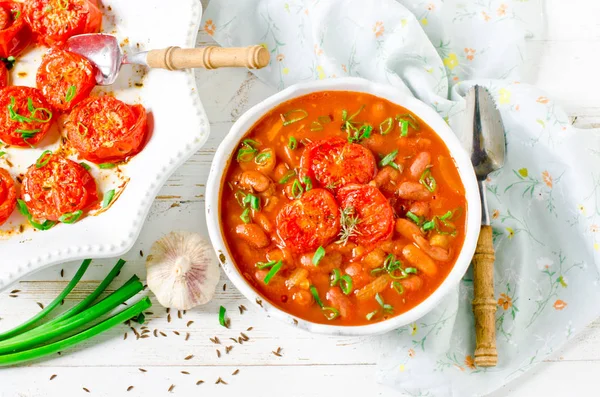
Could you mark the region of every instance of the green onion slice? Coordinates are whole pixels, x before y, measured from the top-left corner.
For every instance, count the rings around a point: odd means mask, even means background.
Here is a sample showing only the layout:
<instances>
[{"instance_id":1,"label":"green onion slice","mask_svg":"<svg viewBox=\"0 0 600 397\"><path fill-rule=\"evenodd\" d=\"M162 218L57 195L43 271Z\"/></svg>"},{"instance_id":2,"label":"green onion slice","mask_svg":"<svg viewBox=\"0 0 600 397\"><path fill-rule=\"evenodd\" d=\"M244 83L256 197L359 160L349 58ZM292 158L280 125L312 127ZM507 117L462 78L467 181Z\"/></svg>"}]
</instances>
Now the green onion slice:
<instances>
[{"instance_id":1,"label":"green onion slice","mask_svg":"<svg viewBox=\"0 0 600 397\"><path fill-rule=\"evenodd\" d=\"M453 211L449 211L447 212L438 219L442 220L448 220L452 218L454 213Z\"/></svg>"},{"instance_id":2,"label":"green onion slice","mask_svg":"<svg viewBox=\"0 0 600 397\"><path fill-rule=\"evenodd\" d=\"M326 124L332 122L332 120L331 116L327 115L323 116L320 116L317 118L319 123L322 124Z\"/></svg>"},{"instance_id":3,"label":"green onion slice","mask_svg":"<svg viewBox=\"0 0 600 397\"><path fill-rule=\"evenodd\" d=\"M75 95L76 91L76 86L74 85L70 85L68 89L65 97L65 101L67 102L71 102L73 99Z\"/></svg>"},{"instance_id":4,"label":"green onion slice","mask_svg":"<svg viewBox=\"0 0 600 397\"><path fill-rule=\"evenodd\" d=\"M259 150L255 147L261 144L257 141L250 139L244 139L241 144L241 147L238 152L236 158L237 162L248 162L254 159L255 155Z\"/></svg>"},{"instance_id":5,"label":"green onion slice","mask_svg":"<svg viewBox=\"0 0 600 397\"><path fill-rule=\"evenodd\" d=\"M292 186L291 193L294 198L297 199L303 194L304 190L300 182L296 179L293 184Z\"/></svg>"},{"instance_id":6,"label":"green onion slice","mask_svg":"<svg viewBox=\"0 0 600 397\"><path fill-rule=\"evenodd\" d=\"M280 184L284 184L288 182L290 179L296 175L296 171L294 170L289 170L279 181Z\"/></svg>"},{"instance_id":7,"label":"green onion slice","mask_svg":"<svg viewBox=\"0 0 600 397\"><path fill-rule=\"evenodd\" d=\"M375 298L378 303L383 309L386 312L393 312L394 309L393 306L385 303L379 293L377 293L375 297Z\"/></svg>"},{"instance_id":8,"label":"green onion slice","mask_svg":"<svg viewBox=\"0 0 600 397\"><path fill-rule=\"evenodd\" d=\"M0 157L4 156L5 154L6 156L6 152L4 151L0 151Z\"/></svg>"},{"instance_id":9,"label":"green onion slice","mask_svg":"<svg viewBox=\"0 0 600 397\"><path fill-rule=\"evenodd\" d=\"M316 121L313 121L311 124L310 130L314 132L317 131L321 131L325 128L323 126L320 122Z\"/></svg>"},{"instance_id":10,"label":"green onion slice","mask_svg":"<svg viewBox=\"0 0 600 397\"><path fill-rule=\"evenodd\" d=\"M393 167L397 169L398 165L394 162L398 154L398 150L394 150L394 151L388 154L384 157L383 157L379 163L379 166L382 168L388 165L392 166L392 168L394 164L397 167Z\"/></svg>"},{"instance_id":11,"label":"green onion slice","mask_svg":"<svg viewBox=\"0 0 600 397\"><path fill-rule=\"evenodd\" d=\"M412 267L407 267L409 268L404 269L404 272L407 274L417 274L418 270L416 268Z\"/></svg>"},{"instance_id":12,"label":"green onion slice","mask_svg":"<svg viewBox=\"0 0 600 397\"><path fill-rule=\"evenodd\" d=\"M313 285L311 285L309 289L316 303L322 308L324 307L323 303L320 298L318 292L317 288Z\"/></svg>"},{"instance_id":13,"label":"green onion slice","mask_svg":"<svg viewBox=\"0 0 600 397\"><path fill-rule=\"evenodd\" d=\"M330 281L330 286L335 286L340 282L341 276L341 270L337 268L334 268L330 277L331 283Z\"/></svg>"},{"instance_id":14,"label":"green onion slice","mask_svg":"<svg viewBox=\"0 0 600 397\"><path fill-rule=\"evenodd\" d=\"M380 122L379 128L381 136L382 135L385 135L392 131L393 125L393 118L391 117L389 117L381 123Z\"/></svg>"},{"instance_id":15,"label":"green onion slice","mask_svg":"<svg viewBox=\"0 0 600 397\"><path fill-rule=\"evenodd\" d=\"M240 206L240 207L244 208L246 207L245 196L246 198L246 193L240 190L239 190L233 195Z\"/></svg>"},{"instance_id":16,"label":"green onion slice","mask_svg":"<svg viewBox=\"0 0 600 397\"><path fill-rule=\"evenodd\" d=\"M269 262L258 262L254 265L259 269L262 269L269 268L276 264L278 262L276 261L271 261Z\"/></svg>"},{"instance_id":17,"label":"green onion slice","mask_svg":"<svg viewBox=\"0 0 600 397\"><path fill-rule=\"evenodd\" d=\"M272 158L271 157L271 153L269 152L262 152L255 157L255 163L259 165L263 165L267 163L268 159Z\"/></svg>"},{"instance_id":18,"label":"green onion slice","mask_svg":"<svg viewBox=\"0 0 600 397\"><path fill-rule=\"evenodd\" d=\"M90 171L91 169L91 168L87 163L83 162L80 162L82 163L78 163L87 171Z\"/></svg>"},{"instance_id":19,"label":"green onion slice","mask_svg":"<svg viewBox=\"0 0 600 397\"><path fill-rule=\"evenodd\" d=\"M330 307L322 307L322 309L323 313L328 320L333 320L338 317L339 317L340 313L339 312L336 308Z\"/></svg>"},{"instance_id":20,"label":"green onion slice","mask_svg":"<svg viewBox=\"0 0 600 397\"><path fill-rule=\"evenodd\" d=\"M318 266L318 265L323 258L324 258L326 253L325 249L321 246L316 250L316 251L314 255L313 256L312 261L313 265Z\"/></svg>"},{"instance_id":21,"label":"green onion slice","mask_svg":"<svg viewBox=\"0 0 600 397\"><path fill-rule=\"evenodd\" d=\"M255 210L260 210L260 199L259 197L252 194L246 194L242 201L244 207L248 204L250 204L251 208Z\"/></svg>"},{"instance_id":22,"label":"green onion slice","mask_svg":"<svg viewBox=\"0 0 600 397\"><path fill-rule=\"evenodd\" d=\"M416 224L420 226L422 221L422 219L413 213L409 211L406 213L406 217L412 221Z\"/></svg>"},{"instance_id":23,"label":"green onion slice","mask_svg":"<svg viewBox=\"0 0 600 397\"><path fill-rule=\"evenodd\" d=\"M41 168L48 164L52 157L52 151L48 150L45 150L40 156L37 160L35 164L37 169Z\"/></svg>"},{"instance_id":24,"label":"green onion slice","mask_svg":"<svg viewBox=\"0 0 600 397\"><path fill-rule=\"evenodd\" d=\"M116 167L116 164L112 163L102 163L97 166L101 169L111 169Z\"/></svg>"},{"instance_id":25,"label":"green onion slice","mask_svg":"<svg viewBox=\"0 0 600 397\"><path fill-rule=\"evenodd\" d=\"M295 150L297 147L298 142L297 141L295 137L291 136L289 138L288 144L288 148L292 150Z\"/></svg>"},{"instance_id":26,"label":"green onion slice","mask_svg":"<svg viewBox=\"0 0 600 397\"><path fill-rule=\"evenodd\" d=\"M366 315L366 318L369 322L378 312L378 310L374 310L376 311L371 312Z\"/></svg>"},{"instance_id":27,"label":"green onion slice","mask_svg":"<svg viewBox=\"0 0 600 397\"><path fill-rule=\"evenodd\" d=\"M308 112L303 109L294 109L280 115L281 118L283 122L283 125L286 126L302 120L308 117Z\"/></svg>"},{"instance_id":28,"label":"green onion slice","mask_svg":"<svg viewBox=\"0 0 600 397\"><path fill-rule=\"evenodd\" d=\"M241 215L240 214L240 218L245 224L249 224L251 221L250 212L250 208L245 208Z\"/></svg>"},{"instance_id":29,"label":"green onion slice","mask_svg":"<svg viewBox=\"0 0 600 397\"><path fill-rule=\"evenodd\" d=\"M419 125L416 119L412 114L408 113L404 114L401 114L396 116L396 120L401 121L399 120L403 120L407 122L410 126L412 128L415 130L419 130Z\"/></svg>"},{"instance_id":30,"label":"green onion slice","mask_svg":"<svg viewBox=\"0 0 600 397\"><path fill-rule=\"evenodd\" d=\"M86 136L88 133L88 127L83 124L80 122L78 122L77 127L78 133L83 136Z\"/></svg>"},{"instance_id":31,"label":"green onion slice","mask_svg":"<svg viewBox=\"0 0 600 397\"><path fill-rule=\"evenodd\" d=\"M72 213L66 213L62 215L59 219L60 222L67 224L72 224L78 221L81 216L83 213L83 211L79 210Z\"/></svg>"},{"instance_id":32,"label":"green onion slice","mask_svg":"<svg viewBox=\"0 0 600 397\"><path fill-rule=\"evenodd\" d=\"M107 208L112 202L115 195L115 190L113 189L111 189L104 194L104 198L102 204L102 208Z\"/></svg>"},{"instance_id":33,"label":"green onion slice","mask_svg":"<svg viewBox=\"0 0 600 397\"><path fill-rule=\"evenodd\" d=\"M431 174L431 173L430 169L426 169L422 174L420 178L420 183L427 188L428 191L433 193L437 187L437 183L435 179Z\"/></svg>"},{"instance_id":34,"label":"green onion slice","mask_svg":"<svg viewBox=\"0 0 600 397\"><path fill-rule=\"evenodd\" d=\"M307 176L305 176L302 178L302 182L305 187L305 191L307 192L311 190L313 187L311 178Z\"/></svg>"},{"instance_id":35,"label":"green onion slice","mask_svg":"<svg viewBox=\"0 0 600 397\"><path fill-rule=\"evenodd\" d=\"M340 287L345 295L349 295L353 290L353 283L352 279L349 275L345 275L343 276L342 276L339 282L340 283Z\"/></svg>"},{"instance_id":36,"label":"green onion slice","mask_svg":"<svg viewBox=\"0 0 600 397\"><path fill-rule=\"evenodd\" d=\"M400 282L398 281L393 281L392 284L392 286L397 293L401 295L402 294L404 293L404 288Z\"/></svg>"},{"instance_id":37,"label":"green onion slice","mask_svg":"<svg viewBox=\"0 0 600 397\"><path fill-rule=\"evenodd\" d=\"M401 128L401 134L400 132L401 137L405 137L408 136L408 122L405 120L399 120L399 124Z\"/></svg>"},{"instance_id":38,"label":"green onion slice","mask_svg":"<svg viewBox=\"0 0 600 397\"><path fill-rule=\"evenodd\" d=\"M435 216L432 220L425 222L422 226L423 231L428 231L433 229L437 227L436 226L435 218L436 220Z\"/></svg>"},{"instance_id":39,"label":"green onion slice","mask_svg":"<svg viewBox=\"0 0 600 397\"><path fill-rule=\"evenodd\" d=\"M224 327L226 327L226 317L225 319L226 313L226 309L224 306L220 306L219 313L219 324Z\"/></svg>"},{"instance_id":40,"label":"green onion slice","mask_svg":"<svg viewBox=\"0 0 600 397\"><path fill-rule=\"evenodd\" d=\"M282 266L282 261L278 261L277 263L273 265L267 275L265 276L264 281L265 284L269 284L269 283L273 276L274 276L278 273Z\"/></svg>"}]
</instances>

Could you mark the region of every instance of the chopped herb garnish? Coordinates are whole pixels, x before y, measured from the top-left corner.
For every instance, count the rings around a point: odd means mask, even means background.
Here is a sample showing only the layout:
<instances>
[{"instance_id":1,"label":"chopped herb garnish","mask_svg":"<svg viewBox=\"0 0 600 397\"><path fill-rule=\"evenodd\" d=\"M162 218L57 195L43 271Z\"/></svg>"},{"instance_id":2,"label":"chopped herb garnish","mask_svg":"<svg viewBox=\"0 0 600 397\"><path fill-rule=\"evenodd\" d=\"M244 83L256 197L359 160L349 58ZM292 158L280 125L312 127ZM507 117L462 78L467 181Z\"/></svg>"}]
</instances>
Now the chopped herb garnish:
<instances>
[{"instance_id":1,"label":"chopped herb garnish","mask_svg":"<svg viewBox=\"0 0 600 397\"><path fill-rule=\"evenodd\" d=\"M26 130L22 129L15 129L15 132L21 134L22 139L26 140L31 138L41 131L41 129Z\"/></svg>"},{"instance_id":2,"label":"chopped herb garnish","mask_svg":"<svg viewBox=\"0 0 600 397\"><path fill-rule=\"evenodd\" d=\"M305 176L302 178L302 182L304 186L304 188L306 192L310 191L313 187L311 178L307 176Z\"/></svg>"},{"instance_id":3,"label":"chopped herb garnish","mask_svg":"<svg viewBox=\"0 0 600 397\"><path fill-rule=\"evenodd\" d=\"M313 121L311 124L310 130L314 132L317 131L321 131L324 129L322 124L319 124L321 123L317 121Z\"/></svg>"},{"instance_id":4,"label":"chopped herb garnish","mask_svg":"<svg viewBox=\"0 0 600 397\"><path fill-rule=\"evenodd\" d=\"M396 121L405 120L410 126L412 129L417 130L419 129L419 125L416 119L412 114L408 113L404 114L401 114L396 116Z\"/></svg>"},{"instance_id":5,"label":"chopped herb garnish","mask_svg":"<svg viewBox=\"0 0 600 397\"><path fill-rule=\"evenodd\" d=\"M220 306L219 313L219 324L224 327L226 327L226 317L225 319L226 313L226 309L224 306Z\"/></svg>"},{"instance_id":6,"label":"chopped herb garnish","mask_svg":"<svg viewBox=\"0 0 600 397\"><path fill-rule=\"evenodd\" d=\"M268 273L263 280L265 284L269 284L270 280L278 273L282 266L282 261L278 261L277 263L273 265Z\"/></svg>"},{"instance_id":7,"label":"chopped herb garnish","mask_svg":"<svg viewBox=\"0 0 600 397\"><path fill-rule=\"evenodd\" d=\"M393 118L391 117L389 117L381 123L380 122L379 128L381 136L382 135L385 135L392 131L393 125Z\"/></svg>"},{"instance_id":8,"label":"chopped herb garnish","mask_svg":"<svg viewBox=\"0 0 600 397\"><path fill-rule=\"evenodd\" d=\"M378 310L374 310L376 311L371 312L366 315L366 318L369 322L378 312Z\"/></svg>"},{"instance_id":9,"label":"chopped herb garnish","mask_svg":"<svg viewBox=\"0 0 600 397\"><path fill-rule=\"evenodd\" d=\"M330 123L332 120L332 118L328 115L324 116L319 116L318 119L319 123L324 124Z\"/></svg>"},{"instance_id":10,"label":"chopped herb garnish","mask_svg":"<svg viewBox=\"0 0 600 397\"><path fill-rule=\"evenodd\" d=\"M318 265L323 258L324 258L326 253L325 249L321 246L316 250L316 251L314 255L313 256L312 261L313 265L318 266Z\"/></svg>"},{"instance_id":11,"label":"chopped herb garnish","mask_svg":"<svg viewBox=\"0 0 600 397\"><path fill-rule=\"evenodd\" d=\"M10 56L6 58L0 57L0 61L3 62L7 70L11 70L13 68L16 61L15 57L14 56ZM19 10L19 14L20 16L20 12Z\"/></svg>"},{"instance_id":12,"label":"chopped herb garnish","mask_svg":"<svg viewBox=\"0 0 600 397\"><path fill-rule=\"evenodd\" d=\"M322 308L324 307L323 303L320 298L318 292L317 288L313 285L311 285L309 289L316 303Z\"/></svg>"},{"instance_id":13,"label":"chopped herb garnish","mask_svg":"<svg viewBox=\"0 0 600 397\"><path fill-rule=\"evenodd\" d=\"M288 182L290 179L296 175L296 171L294 170L289 170L279 181L280 184L284 184Z\"/></svg>"},{"instance_id":14,"label":"chopped herb garnish","mask_svg":"<svg viewBox=\"0 0 600 397\"><path fill-rule=\"evenodd\" d=\"M242 200L243 205L244 207L248 204L250 204L251 208L255 210L260 210L260 199L259 197L252 194L247 194Z\"/></svg>"},{"instance_id":15,"label":"chopped herb garnish","mask_svg":"<svg viewBox=\"0 0 600 397\"><path fill-rule=\"evenodd\" d=\"M375 297L376 300L386 313L387 312L393 312L394 310L393 306L385 303L379 293L377 293Z\"/></svg>"},{"instance_id":16,"label":"chopped herb garnish","mask_svg":"<svg viewBox=\"0 0 600 397\"><path fill-rule=\"evenodd\" d=\"M80 162L82 163L78 163L87 171L90 171L91 169L91 168L87 163L83 162Z\"/></svg>"},{"instance_id":17,"label":"chopped herb garnish","mask_svg":"<svg viewBox=\"0 0 600 397\"><path fill-rule=\"evenodd\" d=\"M245 200L246 194L246 193L240 190L238 190L234 195L240 207L245 208L246 206Z\"/></svg>"},{"instance_id":18,"label":"chopped herb garnish","mask_svg":"<svg viewBox=\"0 0 600 397\"><path fill-rule=\"evenodd\" d=\"M379 165L382 168L388 165L392 167L393 168L398 169L398 165L395 162L395 160L398 155L398 150L394 150L394 151L390 153L384 157L380 160Z\"/></svg>"},{"instance_id":19,"label":"chopped herb garnish","mask_svg":"<svg viewBox=\"0 0 600 397\"><path fill-rule=\"evenodd\" d=\"M406 278L407 275L402 267L402 262L396 258L395 254L389 254L386 258L381 268L378 268L371 270L371 275L375 276L380 273L387 272L389 276L393 279L397 280Z\"/></svg>"},{"instance_id":20,"label":"chopped herb garnish","mask_svg":"<svg viewBox=\"0 0 600 397\"><path fill-rule=\"evenodd\" d=\"M406 217L412 221L419 226L421 225L422 219L413 213L409 211L406 213Z\"/></svg>"},{"instance_id":21,"label":"chopped herb garnish","mask_svg":"<svg viewBox=\"0 0 600 397\"><path fill-rule=\"evenodd\" d=\"M48 230L53 227L57 223L54 221L46 220L41 224L33 220L33 218L28 209L25 202L21 199L17 199L17 205L20 213L27 218L29 223L35 228L43 231Z\"/></svg>"},{"instance_id":22,"label":"chopped herb garnish","mask_svg":"<svg viewBox=\"0 0 600 397\"><path fill-rule=\"evenodd\" d=\"M245 208L241 215L240 214L240 218L245 224L249 224L251 221L250 212L250 208Z\"/></svg>"},{"instance_id":23,"label":"chopped herb garnish","mask_svg":"<svg viewBox=\"0 0 600 397\"><path fill-rule=\"evenodd\" d=\"M251 139L244 139L241 144L241 147L238 152L236 158L238 162L248 162L254 159L255 156L258 151L257 147L259 143Z\"/></svg>"},{"instance_id":24,"label":"chopped herb garnish","mask_svg":"<svg viewBox=\"0 0 600 397\"><path fill-rule=\"evenodd\" d=\"M353 282L352 278L348 275L343 275L345 276L342 276L339 282L341 290L345 295L349 295L352 292L353 288Z\"/></svg>"},{"instance_id":25,"label":"chopped herb garnish","mask_svg":"<svg viewBox=\"0 0 600 397\"><path fill-rule=\"evenodd\" d=\"M0 151L0 157L4 156L6 153L5 151Z\"/></svg>"},{"instance_id":26,"label":"chopped herb garnish","mask_svg":"<svg viewBox=\"0 0 600 397\"><path fill-rule=\"evenodd\" d=\"M401 134L400 132L401 137L405 137L408 136L408 122L405 120L399 120L399 124L401 129Z\"/></svg>"},{"instance_id":27,"label":"chopped herb garnish","mask_svg":"<svg viewBox=\"0 0 600 397\"><path fill-rule=\"evenodd\" d=\"M288 147L289 149L294 150L297 148L297 141L295 137L291 136L290 138L289 136Z\"/></svg>"},{"instance_id":28,"label":"chopped herb garnish","mask_svg":"<svg viewBox=\"0 0 600 397\"><path fill-rule=\"evenodd\" d=\"M399 281L393 281L392 284L393 289L399 294L403 294L404 293L404 289L402 285Z\"/></svg>"},{"instance_id":29,"label":"chopped herb garnish","mask_svg":"<svg viewBox=\"0 0 600 397\"><path fill-rule=\"evenodd\" d=\"M417 274L417 269L413 267L408 267L410 268L405 268L404 271L406 274Z\"/></svg>"},{"instance_id":30,"label":"chopped herb garnish","mask_svg":"<svg viewBox=\"0 0 600 397\"><path fill-rule=\"evenodd\" d=\"M304 190L300 182L296 179L293 184L291 189L291 193L294 198L296 199L300 197L303 194Z\"/></svg>"},{"instance_id":31,"label":"chopped herb garnish","mask_svg":"<svg viewBox=\"0 0 600 397\"><path fill-rule=\"evenodd\" d=\"M65 98L65 102L71 102L73 99L75 95L76 91L76 86L74 85L70 85L67 91Z\"/></svg>"},{"instance_id":32,"label":"chopped herb garnish","mask_svg":"<svg viewBox=\"0 0 600 397\"><path fill-rule=\"evenodd\" d=\"M111 169L116 167L116 164L112 163L102 163L97 166L101 169Z\"/></svg>"},{"instance_id":33,"label":"chopped herb garnish","mask_svg":"<svg viewBox=\"0 0 600 397\"><path fill-rule=\"evenodd\" d=\"M259 154L258 154L255 159L255 163L259 165L263 165L267 163L268 159L272 158L271 157L271 153L267 152L263 152Z\"/></svg>"},{"instance_id":34,"label":"chopped herb garnish","mask_svg":"<svg viewBox=\"0 0 600 397\"><path fill-rule=\"evenodd\" d=\"M254 265L259 269L262 269L269 268L276 264L278 262L276 261L271 261L269 262L258 262Z\"/></svg>"},{"instance_id":35,"label":"chopped herb garnish","mask_svg":"<svg viewBox=\"0 0 600 397\"><path fill-rule=\"evenodd\" d=\"M104 198L102 204L102 208L107 208L112 202L115 195L115 190L113 189L111 189L104 194Z\"/></svg>"},{"instance_id":36,"label":"chopped herb garnish","mask_svg":"<svg viewBox=\"0 0 600 397\"><path fill-rule=\"evenodd\" d=\"M78 133L83 136L87 136L88 131L88 127L83 124L80 122L79 121L77 125Z\"/></svg>"},{"instance_id":37,"label":"chopped herb garnish","mask_svg":"<svg viewBox=\"0 0 600 397\"><path fill-rule=\"evenodd\" d=\"M35 164L37 169L41 168L48 164L51 158L52 152L53 151L47 150L40 155Z\"/></svg>"},{"instance_id":38,"label":"chopped herb garnish","mask_svg":"<svg viewBox=\"0 0 600 397\"><path fill-rule=\"evenodd\" d=\"M348 207L340 211L340 218L341 230L339 236L339 238L336 243L344 245L347 243L350 238L358 235L361 233L356 229L360 222L359 216L355 214L355 209L352 207Z\"/></svg>"},{"instance_id":39,"label":"chopped herb garnish","mask_svg":"<svg viewBox=\"0 0 600 397\"><path fill-rule=\"evenodd\" d=\"M428 191L433 193L436 189L437 185L435 178L431 175L431 171L428 167L422 174L419 181L422 185L426 187Z\"/></svg>"},{"instance_id":40,"label":"chopped herb garnish","mask_svg":"<svg viewBox=\"0 0 600 397\"><path fill-rule=\"evenodd\" d=\"M283 126L286 126L302 120L308 117L308 112L302 109L294 109L280 115L281 118L283 123Z\"/></svg>"},{"instance_id":41,"label":"chopped herb garnish","mask_svg":"<svg viewBox=\"0 0 600 397\"><path fill-rule=\"evenodd\" d=\"M330 281L330 286L336 286L339 282L341 278L341 270L337 268L334 268L330 277L331 283Z\"/></svg>"},{"instance_id":42,"label":"chopped herb garnish","mask_svg":"<svg viewBox=\"0 0 600 397\"><path fill-rule=\"evenodd\" d=\"M435 218L431 220L424 223L423 222L422 229L424 231L428 231L434 229L436 226Z\"/></svg>"},{"instance_id":43,"label":"chopped herb garnish","mask_svg":"<svg viewBox=\"0 0 600 397\"><path fill-rule=\"evenodd\" d=\"M59 219L60 222L67 224L72 224L78 221L81 216L83 213L83 211L79 210L72 213L67 213L62 215Z\"/></svg>"},{"instance_id":44,"label":"chopped herb garnish","mask_svg":"<svg viewBox=\"0 0 600 397\"><path fill-rule=\"evenodd\" d=\"M339 317L340 313L339 312L336 308L330 307L322 307L322 309L323 313L328 320L333 320L338 317Z\"/></svg>"}]
</instances>

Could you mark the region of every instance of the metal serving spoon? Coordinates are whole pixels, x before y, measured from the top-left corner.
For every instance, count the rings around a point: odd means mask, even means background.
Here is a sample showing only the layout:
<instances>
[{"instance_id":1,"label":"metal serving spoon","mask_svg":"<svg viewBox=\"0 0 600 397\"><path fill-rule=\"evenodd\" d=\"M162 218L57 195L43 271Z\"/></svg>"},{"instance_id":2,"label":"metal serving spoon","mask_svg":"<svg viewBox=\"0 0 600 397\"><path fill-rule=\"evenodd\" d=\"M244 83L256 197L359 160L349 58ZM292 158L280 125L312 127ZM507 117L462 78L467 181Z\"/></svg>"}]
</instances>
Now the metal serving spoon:
<instances>
[{"instance_id":1,"label":"metal serving spoon","mask_svg":"<svg viewBox=\"0 0 600 397\"><path fill-rule=\"evenodd\" d=\"M127 55L123 53L116 37L108 34L85 34L73 36L67 40L66 49L84 56L97 66L99 72L96 77L97 85L110 85L114 83L123 64L134 64L143 65L153 68L161 68L171 70L176 70L192 68L200 68L211 69L223 67L245 67L253 69L263 68L269 64L270 56L267 49L259 45L235 48L226 48L211 46L207 47L183 49L178 47L170 47L165 49L153 50Z\"/></svg>"},{"instance_id":2,"label":"metal serving spoon","mask_svg":"<svg viewBox=\"0 0 600 397\"><path fill-rule=\"evenodd\" d=\"M474 298L472 305L475 317L476 336L475 365L482 367L489 367L497 365L497 357L495 327L496 302L494 292L493 276L495 255L488 207L486 197L486 179L490 173L504 166L506 150L505 132L500 113L497 108L491 95L485 87L473 86L466 95L467 107L467 114L469 125L461 139L463 146L471 155L471 159L478 181L482 207L482 224L476 249L473 260Z\"/></svg>"}]
</instances>

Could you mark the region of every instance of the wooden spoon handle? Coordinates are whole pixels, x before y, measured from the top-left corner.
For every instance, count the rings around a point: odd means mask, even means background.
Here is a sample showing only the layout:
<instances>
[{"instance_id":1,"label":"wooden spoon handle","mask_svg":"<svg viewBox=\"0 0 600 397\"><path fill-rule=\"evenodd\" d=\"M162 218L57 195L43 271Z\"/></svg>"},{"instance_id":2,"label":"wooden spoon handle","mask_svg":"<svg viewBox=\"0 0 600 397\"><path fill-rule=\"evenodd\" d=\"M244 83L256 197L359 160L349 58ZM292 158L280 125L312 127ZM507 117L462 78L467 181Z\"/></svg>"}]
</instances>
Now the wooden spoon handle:
<instances>
[{"instance_id":1,"label":"wooden spoon handle","mask_svg":"<svg viewBox=\"0 0 600 397\"><path fill-rule=\"evenodd\" d=\"M152 50L148 52L147 59L148 66L155 68L161 68L171 70L178 70L192 68L198 68L213 69L223 67L244 67L252 69L262 68L268 65L270 58L269 51L261 45L255 45L255 46L232 48L210 46L208 47L183 49L178 47L171 47L159 50Z\"/></svg>"},{"instance_id":2,"label":"wooden spoon handle","mask_svg":"<svg viewBox=\"0 0 600 397\"><path fill-rule=\"evenodd\" d=\"M475 364L481 367L491 367L497 365L497 351L496 346L495 323L496 301L494 298L494 277L493 277L495 254L493 245L492 232L491 226L482 225L473 261L474 289L474 299L472 303L474 312L476 337Z\"/></svg>"}]
</instances>

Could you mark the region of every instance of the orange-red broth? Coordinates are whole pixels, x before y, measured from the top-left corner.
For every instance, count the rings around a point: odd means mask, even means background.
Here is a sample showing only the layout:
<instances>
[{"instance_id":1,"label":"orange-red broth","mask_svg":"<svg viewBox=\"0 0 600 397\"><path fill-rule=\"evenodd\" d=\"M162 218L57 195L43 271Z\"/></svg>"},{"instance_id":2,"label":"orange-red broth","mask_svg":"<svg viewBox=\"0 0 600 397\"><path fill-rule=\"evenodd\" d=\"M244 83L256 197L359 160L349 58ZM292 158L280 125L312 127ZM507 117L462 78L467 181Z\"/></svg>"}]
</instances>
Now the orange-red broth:
<instances>
[{"instance_id":1,"label":"orange-red broth","mask_svg":"<svg viewBox=\"0 0 600 397\"><path fill-rule=\"evenodd\" d=\"M238 149L249 147L241 142L245 139L253 139L259 154L265 151L273 154L266 165L263 157L258 165L252 153L241 161L236 160L237 150L230 161L221 188L221 219L224 238L236 265L250 285L273 304L291 314L313 322L348 326L363 325L384 320L407 311L426 299L444 280L452 268L464 241L466 203L464 189L455 165L445 144L425 123L413 115L418 129L409 126L407 135L403 137L400 123L394 120L392 129L383 136L388 124L379 125L388 118L409 114L407 110L386 100L362 93L332 91L316 93L293 99L274 108L258 121L240 142ZM386 181L379 188L393 208L394 223L403 222L404 228L395 224L392 236L372 246L360 246L351 242L344 244L336 243L337 237L324 246L326 254L316 267L312 262L315 248L304 253L286 245L277 231L277 215L284 206L293 201L292 186L297 177L292 177L285 183L279 183L286 171L299 169L301 156L306 144L333 137L348 138L342 127L343 113L349 117L362 107L361 112L352 119L374 126L371 136L358 142L374 153L379 177L391 171L389 166L381 168L380 158L397 149L396 163L399 169L392 181ZM437 219L438 229L449 234L438 234L435 229L424 232L412 221L417 230L430 244L430 250L444 249L449 257L433 261L435 274L426 274L416 265L409 264L403 252L405 246L417 247L410 233L401 233L406 227L407 212L411 209L424 216L425 222L436 215L440 217L452 211L452 216L446 219L446 226ZM398 197L398 187L404 181L416 181L411 176L411 165L423 151L430 154L428 168L437 184L430 198L419 204ZM390 254L394 254L404 268L416 268L417 272L403 279L392 279L386 271L377 271ZM353 288L346 296L339 287L330 287L333 268L340 269L342 275L351 274ZM251 204L239 205L240 190L260 197L260 211L249 210L248 226L240 217ZM268 178L260 178L263 184L268 181L268 190L256 192L243 173L257 170ZM282 260L281 269L265 284L264 279L270 268L259 270L256 264ZM324 306L336 309L341 314L330 320L333 312L322 308L316 303L310 290L311 285L315 287ZM302 116L303 112L289 112L296 109L306 110L307 117L284 127L281 114L288 120ZM291 136L298 142L295 150L288 148ZM324 188L312 177L313 189ZM369 184L378 185L376 175ZM395 270L394 275L402 277L403 273ZM261 190L265 187L259 183L254 186ZM423 207L429 208L426 214L422 213ZM381 302L392 307L383 308Z\"/></svg>"}]
</instances>

